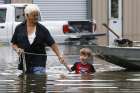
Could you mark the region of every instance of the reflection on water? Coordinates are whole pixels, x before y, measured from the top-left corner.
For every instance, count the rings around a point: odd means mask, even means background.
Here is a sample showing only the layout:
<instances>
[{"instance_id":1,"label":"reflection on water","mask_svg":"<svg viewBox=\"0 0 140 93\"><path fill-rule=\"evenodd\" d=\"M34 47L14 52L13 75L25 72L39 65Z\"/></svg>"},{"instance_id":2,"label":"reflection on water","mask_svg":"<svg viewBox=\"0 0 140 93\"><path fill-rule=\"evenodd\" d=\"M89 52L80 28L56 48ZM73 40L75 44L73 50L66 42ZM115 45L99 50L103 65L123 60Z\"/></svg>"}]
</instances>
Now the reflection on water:
<instances>
[{"instance_id":1,"label":"reflection on water","mask_svg":"<svg viewBox=\"0 0 140 93\"><path fill-rule=\"evenodd\" d=\"M16 69L17 67L17 56L12 49L12 48L7 45L5 46L0 46L0 75L0 93L64 93L68 92L73 93L135 93L133 92L138 93L140 92L140 72L127 72L122 70L122 68L99 59L94 57L92 60L93 64L96 69L97 73L90 75L82 75L71 73L69 73L63 65L59 63L59 62L56 56L51 52L49 48L47 48L48 54L49 55L47 63L47 73L44 75L36 75L30 74L26 75L22 75L21 72ZM70 46L66 45L64 46L60 46L60 47L63 52L65 56L66 61L71 65L72 64L79 58L79 50L81 46Z\"/></svg>"},{"instance_id":2,"label":"reflection on water","mask_svg":"<svg viewBox=\"0 0 140 93\"><path fill-rule=\"evenodd\" d=\"M46 75L37 75L30 74L26 75L20 75L19 78L19 86L20 84L19 89L20 93L22 90L22 93L37 93L35 92L40 93L45 93L46 91L46 85L47 79Z\"/></svg>"}]
</instances>

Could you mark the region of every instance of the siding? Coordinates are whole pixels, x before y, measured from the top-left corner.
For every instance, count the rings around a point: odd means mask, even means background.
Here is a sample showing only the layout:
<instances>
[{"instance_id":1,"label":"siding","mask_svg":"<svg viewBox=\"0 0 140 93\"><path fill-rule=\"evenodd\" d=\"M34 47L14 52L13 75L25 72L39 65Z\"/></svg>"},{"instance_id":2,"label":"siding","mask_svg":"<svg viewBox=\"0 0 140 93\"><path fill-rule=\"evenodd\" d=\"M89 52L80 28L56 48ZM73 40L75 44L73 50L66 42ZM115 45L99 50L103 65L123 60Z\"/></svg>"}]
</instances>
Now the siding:
<instances>
[{"instance_id":1,"label":"siding","mask_svg":"<svg viewBox=\"0 0 140 93\"><path fill-rule=\"evenodd\" d=\"M11 0L11 3L32 3L32 0Z\"/></svg>"},{"instance_id":2,"label":"siding","mask_svg":"<svg viewBox=\"0 0 140 93\"><path fill-rule=\"evenodd\" d=\"M93 0L92 3L92 13L93 17L96 21L97 25L97 32L106 32L106 28L102 26L102 23L107 23L108 21L107 22L108 10L108 5L107 7L108 3L107 1L109 0ZM101 36L103 37L99 37L98 44L103 45L107 45L108 41L107 43L108 39L107 41L107 36Z\"/></svg>"},{"instance_id":3,"label":"siding","mask_svg":"<svg viewBox=\"0 0 140 93\"><path fill-rule=\"evenodd\" d=\"M140 9L139 11L140 7L140 0L123 0L123 36L124 38L128 38L128 39L136 41L140 41L140 11L139 13Z\"/></svg>"},{"instance_id":4,"label":"siding","mask_svg":"<svg viewBox=\"0 0 140 93\"><path fill-rule=\"evenodd\" d=\"M33 0L34 5L35 4L38 4L39 8L40 7L42 19L45 20L88 20L86 19L90 17L88 17L88 12L87 5L88 7L88 3L87 1L89 0Z\"/></svg>"}]
</instances>

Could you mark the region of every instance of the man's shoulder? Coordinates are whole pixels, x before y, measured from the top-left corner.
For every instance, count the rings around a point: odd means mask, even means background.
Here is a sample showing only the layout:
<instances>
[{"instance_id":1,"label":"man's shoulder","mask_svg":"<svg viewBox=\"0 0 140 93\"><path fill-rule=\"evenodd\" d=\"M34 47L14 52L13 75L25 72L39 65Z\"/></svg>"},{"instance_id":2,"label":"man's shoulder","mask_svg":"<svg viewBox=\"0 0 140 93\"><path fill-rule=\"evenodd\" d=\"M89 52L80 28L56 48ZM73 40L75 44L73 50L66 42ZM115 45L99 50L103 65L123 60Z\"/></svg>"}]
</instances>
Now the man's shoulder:
<instances>
[{"instance_id":1,"label":"man's shoulder","mask_svg":"<svg viewBox=\"0 0 140 93\"><path fill-rule=\"evenodd\" d=\"M40 23L37 23L38 28L42 30L40 31L44 31L42 32L47 31L48 33L48 30L45 26Z\"/></svg>"},{"instance_id":2,"label":"man's shoulder","mask_svg":"<svg viewBox=\"0 0 140 93\"><path fill-rule=\"evenodd\" d=\"M18 28L23 26L25 24L23 22L19 24L16 26Z\"/></svg>"},{"instance_id":3,"label":"man's shoulder","mask_svg":"<svg viewBox=\"0 0 140 93\"><path fill-rule=\"evenodd\" d=\"M25 23L23 22L19 24L18 24L15 29L16 31L17 32L21 32L24 28L25 30Z\"/></svg>"}]
</instances>

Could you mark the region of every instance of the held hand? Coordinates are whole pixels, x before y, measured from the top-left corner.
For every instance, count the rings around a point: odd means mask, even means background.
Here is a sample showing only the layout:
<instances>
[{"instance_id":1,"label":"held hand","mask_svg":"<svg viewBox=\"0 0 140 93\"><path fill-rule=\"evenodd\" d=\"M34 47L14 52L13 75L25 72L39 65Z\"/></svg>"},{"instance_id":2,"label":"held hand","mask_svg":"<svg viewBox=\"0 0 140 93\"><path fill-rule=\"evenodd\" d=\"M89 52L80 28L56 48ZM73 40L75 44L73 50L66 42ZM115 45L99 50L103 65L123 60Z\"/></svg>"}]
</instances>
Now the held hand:
<instances>
[{"instance_id":1,"label":"held hand","mask_svg":"<svg viewBox=\"0 0 140 93\"><path fill-rule=\"evenodd\" d=\"M63 56L60 56L59 59L60 63L64 65L69 72L73 72L72 71L65 61Z\"/></svg>"}]
</instances>

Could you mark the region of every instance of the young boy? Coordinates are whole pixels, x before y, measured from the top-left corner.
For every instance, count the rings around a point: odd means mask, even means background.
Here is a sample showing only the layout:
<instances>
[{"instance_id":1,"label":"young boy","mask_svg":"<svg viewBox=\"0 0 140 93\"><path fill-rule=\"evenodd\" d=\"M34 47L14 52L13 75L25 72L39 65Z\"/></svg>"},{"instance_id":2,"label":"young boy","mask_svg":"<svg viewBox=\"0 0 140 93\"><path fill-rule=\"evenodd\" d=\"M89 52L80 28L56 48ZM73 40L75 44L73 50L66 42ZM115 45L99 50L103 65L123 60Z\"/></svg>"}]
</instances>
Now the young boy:
<instances>
[{"instance_id":1,"label":"young boy","mask_svg":"<svg viewBox=\"0 0 140 93\"><path fill-rule=\"evenodd\" d=\"M64 64L66 67L70 72L75 71L76 74L90 74L95 72L95 70L92 64L88 63L88 60L91 56L92 58L92 51L88 48L84 48L80 49L80 61L75 63L74 64L71 68L67 65L68 64L64 62Z\"/></svg>"}]
</instances>

